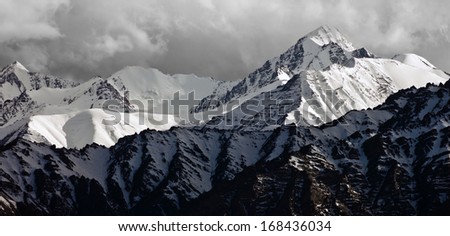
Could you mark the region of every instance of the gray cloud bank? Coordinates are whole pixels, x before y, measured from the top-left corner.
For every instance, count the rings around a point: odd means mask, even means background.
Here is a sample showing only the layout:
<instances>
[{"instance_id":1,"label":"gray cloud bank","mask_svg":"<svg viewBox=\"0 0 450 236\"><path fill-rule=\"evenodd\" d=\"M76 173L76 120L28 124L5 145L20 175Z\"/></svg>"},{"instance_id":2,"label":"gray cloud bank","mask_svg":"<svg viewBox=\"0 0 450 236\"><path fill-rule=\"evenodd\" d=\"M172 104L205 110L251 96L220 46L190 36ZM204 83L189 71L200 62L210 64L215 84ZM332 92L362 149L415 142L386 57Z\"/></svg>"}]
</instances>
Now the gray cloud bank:
<instances>
[{"instance_id":1,"label":"gray cloud bank","mask_svg":"<svg viewBox=\"0 0 450 236\"><path fill-rule=\"evenodd\" d=\"M397 53L412 52L424 56L439 68L450 72L450 2L445 0L439 1L425 1L357 0L351 1L323 0L319 1L287 0L274 1L266 0L166 0L162 1L152 0L0 0L0 65L6 65L17 59L31 70L49 73L78 80L86 80L96 75L107 76L128 65L134 65L157 68L166 73L191 73L226 80L242 78L265 61L279 54L293 44L302 36L321 25L331 25L341 29L356 46L365 47L378 55L390 57Z\"/></svg>"}]
</instances>

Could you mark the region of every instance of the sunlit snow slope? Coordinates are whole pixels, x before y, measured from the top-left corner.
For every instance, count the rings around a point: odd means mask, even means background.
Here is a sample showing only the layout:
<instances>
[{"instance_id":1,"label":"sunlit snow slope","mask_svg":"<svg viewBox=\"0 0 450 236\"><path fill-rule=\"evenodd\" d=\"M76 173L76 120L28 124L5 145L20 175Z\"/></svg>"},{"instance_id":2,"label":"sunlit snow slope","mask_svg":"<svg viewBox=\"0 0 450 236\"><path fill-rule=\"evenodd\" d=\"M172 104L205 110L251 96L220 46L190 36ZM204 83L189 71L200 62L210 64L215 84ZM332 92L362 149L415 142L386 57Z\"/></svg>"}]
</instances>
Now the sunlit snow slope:
<instances>
[{"instance_id":1,"label":"sunlit snow slope","mask_svg":"<svg viewBox=\"0 0 450 236\"><path fill-rule=\"evenodd\" d=\"M71 82L58 78L30 72L20 63L16 62L3 69L0 73L0 98L2 102L2 117L0 117L0 137L1 143L6 144L15 137L22 136L32 141L51 144L57 147L82 148L87 144L95 143L107 146L113 146L119 138L140 132L146 129L166 130L173 126L177 125L178 115L173 115L173 109L166 112L160 108L164 100L170 101L177 92L181 98L187 97L189 93L195 90L195 97L201 98L211 93L217 82L209 78L201 78L194 75L166 75L155 69L147 69L139 67L127 67L106 79L96 77L81 84ZM113 100L117 109L104 110L105 104ZM149 101L153 101L153 106L149 106Z\"/></svg>"}]
</instances>

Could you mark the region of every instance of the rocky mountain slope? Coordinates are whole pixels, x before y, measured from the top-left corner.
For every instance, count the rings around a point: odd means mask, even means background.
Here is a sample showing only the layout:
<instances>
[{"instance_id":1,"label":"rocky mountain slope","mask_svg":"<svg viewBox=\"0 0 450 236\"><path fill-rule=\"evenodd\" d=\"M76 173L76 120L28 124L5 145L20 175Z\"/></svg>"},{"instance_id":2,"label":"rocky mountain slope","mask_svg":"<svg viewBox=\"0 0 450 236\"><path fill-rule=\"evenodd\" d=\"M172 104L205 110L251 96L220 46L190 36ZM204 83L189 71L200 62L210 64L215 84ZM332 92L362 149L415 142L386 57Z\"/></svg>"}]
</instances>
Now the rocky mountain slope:
<instances>
[{"instance_id":1,"label":"rocky mountain slope","mask_svg":"<svg viewBox=\"0 0 450 236\"><path fill-rule=\"evenodd\" d=\"M2 214L99 215L135 214L154 215L191 214L272 215L286 214L313 215L428 215L450 214L450 135L449 131L450 103L450 82L440 86L430 85L424 88L402 90L388 98L384 104L372 110L352 111L340 119L319 127L306 127L289 125L268 131L247 131L199 128L174 128L168 131L146 131L120 139L117 144L110 148L94 145L78 150L59 149L20 138L2 148L0 156L0 172L1 178L0 207Z\"/></svg>"}]
</instances>

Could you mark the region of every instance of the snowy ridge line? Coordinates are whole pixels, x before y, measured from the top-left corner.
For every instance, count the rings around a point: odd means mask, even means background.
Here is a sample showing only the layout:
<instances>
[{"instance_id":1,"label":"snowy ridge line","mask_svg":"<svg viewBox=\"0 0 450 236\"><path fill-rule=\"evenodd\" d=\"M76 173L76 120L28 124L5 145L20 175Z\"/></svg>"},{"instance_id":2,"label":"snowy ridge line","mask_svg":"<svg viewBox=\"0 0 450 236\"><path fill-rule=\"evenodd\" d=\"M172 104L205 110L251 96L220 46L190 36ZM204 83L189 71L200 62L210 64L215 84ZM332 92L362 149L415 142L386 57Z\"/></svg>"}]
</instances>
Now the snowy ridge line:
<instances>
[{"instance_id":1,"label":"snowy ridge line","mask_svg":"<svg viewBox=\"0 0 450 236\"><path fill-rule=\"evenodd\" d=\"M257 130L270 130L288 124L300 126L318 126L338 119L350 111L372 108L383 103L388 96L402 89L424 86L428 83L441 84L449 78L448 74L438 69L425 59L413 54L396 55L392 60L377 57L364 48L356 49L348 39L336 28L323 26L308 34L279 56L270 60L242 80L227 82L189 75L166 75L156 69L131 66L124 68L105 79L97 77L81 84L29 71L17 61L0 71L0 106L2 113L0 120L0 143L8 143L11 138L20 136L34 142L50 144L58 147L81 148L88 144L95 143L111 147L122 137L140 132L146 129L165 130L175 126L196 127L214 127L222 129Z\"/></svg>"}]
</instances>

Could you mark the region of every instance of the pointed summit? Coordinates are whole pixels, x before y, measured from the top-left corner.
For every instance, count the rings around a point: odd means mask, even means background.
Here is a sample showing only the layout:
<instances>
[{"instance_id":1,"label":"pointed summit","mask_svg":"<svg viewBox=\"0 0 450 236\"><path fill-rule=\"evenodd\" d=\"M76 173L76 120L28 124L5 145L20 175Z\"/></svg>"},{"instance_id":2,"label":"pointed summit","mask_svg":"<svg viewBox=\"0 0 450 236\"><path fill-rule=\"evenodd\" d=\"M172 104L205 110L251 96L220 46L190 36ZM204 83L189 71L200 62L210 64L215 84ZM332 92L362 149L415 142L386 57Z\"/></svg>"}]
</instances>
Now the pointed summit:
<instances>
[{"instance_id":1,"label":"pointed summit","mask_svg":"<svg viewBox=\"0 0 450 236\"><path fill-rule=\"evenodd\" d=\"M348 51L352 51L355 50L351 42L347 40L347 39L337 28L325 25L320 27L306 35L306 38L308 38L315 42L317 44L322 46L325 45L332 43L336 43L342 47L344 49Z\"/></svg>"},{"instance_id":2,"label":"pointed summit","mask_svg":"<svg viewBox=\"0 0 450 236\"><path fill-rule=\"evenodd\" d=\"M29 72L27 68L24 66L18 61L14 61L11 65L13 67L17 69L23 70L27 72Z\"/></svg>"}]
</instances>

